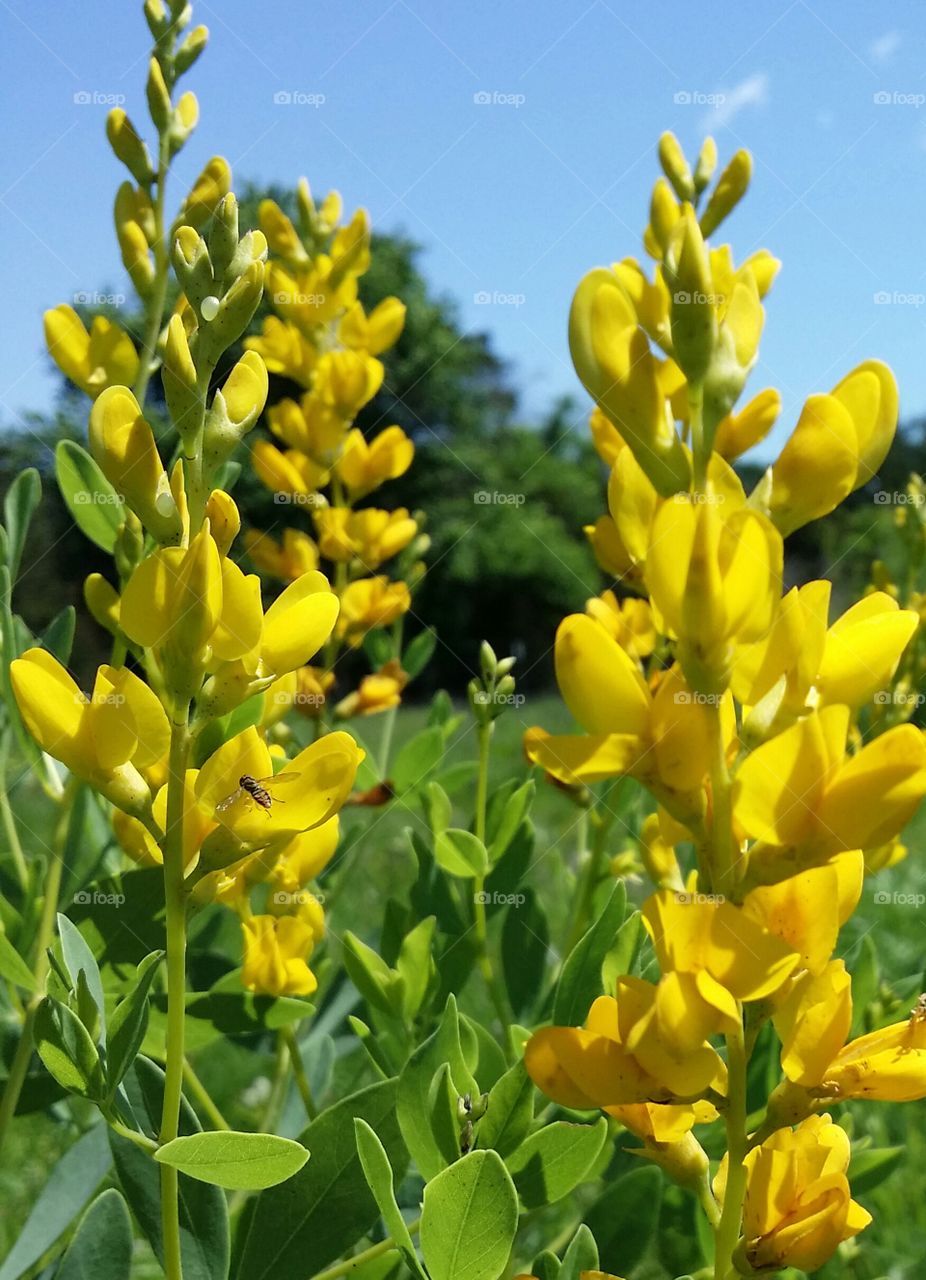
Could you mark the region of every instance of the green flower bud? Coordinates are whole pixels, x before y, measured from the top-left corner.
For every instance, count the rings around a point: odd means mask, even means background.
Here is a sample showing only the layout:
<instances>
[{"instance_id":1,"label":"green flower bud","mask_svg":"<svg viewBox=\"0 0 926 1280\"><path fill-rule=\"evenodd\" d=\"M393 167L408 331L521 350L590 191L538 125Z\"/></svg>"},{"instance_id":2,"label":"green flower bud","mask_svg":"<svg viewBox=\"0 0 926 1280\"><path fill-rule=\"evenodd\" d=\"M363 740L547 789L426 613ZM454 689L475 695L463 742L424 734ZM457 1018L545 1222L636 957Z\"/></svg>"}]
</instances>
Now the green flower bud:
<instances>
[{"instance_id":1,"label":"green flower bud","mask_svg":"<svg viewBox=\"0 0 926 1280\"><path fill-rule=\"evenodd\" d=\"M172 114L172 107L169 90L165 81L162 69L156 58L152 58L149 65L149 73L146 86L146 94L150 113L152 120L159 132L166 132L170 125Z\"/></svg>"},{"instance_id":2,"label":"green flower bud","mask_svg":"<svg viewBox=\"0 0 926 1280\"><path fill-rule=\"evenodd\" d=\"M697 162L693 178L696 195L700 195L710 182L716 169L717 157L717 147L714 139L708 135L703 144Z\"/></svg>"},{"instance_id":3,"label":"green flower bud","mask_svg":"<svg viewBox=\"0 0 926 1280\"><path fill-rule=\"evenodd\" d=\"M174 69L177 76L182 75L193 66L207 44L209 32L207 26L199 25L190 32L177 50L174 57Z\"/></svg>"},{"instance_id":4,"label":"green flower bud","mask_svg":"<svg viewBox=\"0 0 926 1280\"><path fill-rule=\"evenodd\" d=\"M125 112L120 108L114 108L107 117L106 131L108 140L116 156L126 167L139 184L146 187L152 182L154 175L148 151Z\"/></svg>"},{"instance_id":5,"label":"green flower bud","mask_svg":"<svg viewBox=\"0 0 926 1280\"><path fill-rule=\"evenodd\" d=\"M671 290L670 318L674 358L690 382L702 382L710 363L717 336L716 310L709 255L692 206L687 203L675 228L664 260L665 276Z\"/></svg>"},{"instance_id":6,"label":"green flower bud","mask_svg":"<svg viewBox=\"0 0 926 1280\"><path fill-rule=\"evenodd\" d=\"M751 177L752 161L749 153L742 149L735 153L722 174L700 219L701 232L708 238L720 224L732 211L746 192Z\"/></svg>"},{"instance_id":7,"label":"green flower bud","mask_svg":"<svg viewBox=\"0 0 926 1280\"><path fill-rule=\"evenodd\" d=\"M149 29L156 40L160 39L165 33L170 24L170 18L162 0L145 0L143 10Z\"/></svg>"},{"instance_id":8,"label":"green flower bud","mask_svg":"<svg viewBox=\"0 0 926 1280\"><path fill-rule=\"evenodd\" d=\"M182 319L179 315L174 315L169 322L162 366L162 382L171 417L181 437L185 438L190 430L195 431L202 419L203 406L198 387L197 373L191 354Z\"/></svg>"},{"instance_id":9,"label":"green flower bud","mask_svg":"<svg viewBox=\"0 0 926 1280\"><path fill-rule=\"evenodd\" d=\"M483 681L486 685L493 684L497 673L498 661L493 649L487 640L482 640L479 657Z\"/></svg>"},{"instance_id":10,"label":"green flower bud","mask_svg":"<svg viewBox=\"0 0 926 1280\"><path fill-rule=\"evenodd\" d=\"M204 358L211 364L215 364L223 353L244 333L260 302L263 289L264 265L255 261L232 286L221 300L218 312L214 320L204 323L200 331L201 350Z\"/></svg>"},{"instance_id":11,"label":"green flower bud","mask_svg":"<svg viewBox=\"0 0 926 1280\"><path fill-rule=\"evenodd\" d=\"M215 275L219 280L225 275L239 247L238 224L238 206L236 197L230 192L221 199L215 211L209 237L209 252Z\"/></svg>"},{"instance_id":12,"label":"green flower bud","mask_svg":"<svg viewBox=\"0 0 926 1280\"><path fill-rule=\"evenodd\" d=\"M198 309L206 298L214 293L216 286L208 250L204 239L191 226L181 226L176 234L173 247L172 260L177 277L189 301Z\"/></svg>"},{"instance_id":13,"label":"green flower bud","mask_svg":"<svg viewBox=\"0 0 926 1280\"><path fill-rule=\"evenodd\" d=\"M678 140L672 132L666 132L661 136L658 146L658 152L660 163L676 194L681 201L691 201L694 196L694 184L689 166Z\"/></svg>"}]
</instances>

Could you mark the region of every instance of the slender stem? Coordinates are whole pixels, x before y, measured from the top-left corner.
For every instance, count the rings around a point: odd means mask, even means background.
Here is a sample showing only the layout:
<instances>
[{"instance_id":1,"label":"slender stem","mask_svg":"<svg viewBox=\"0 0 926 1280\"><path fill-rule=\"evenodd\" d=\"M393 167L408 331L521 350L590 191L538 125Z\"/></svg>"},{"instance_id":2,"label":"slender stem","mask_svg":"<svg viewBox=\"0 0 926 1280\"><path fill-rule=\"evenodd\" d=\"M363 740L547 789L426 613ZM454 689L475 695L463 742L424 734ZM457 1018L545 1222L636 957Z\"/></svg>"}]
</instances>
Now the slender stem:
<instances>
[{"instance_id":1,"label":"slender stem","mask_svg":"<svg viewBox=\"0 0 926 1280\"><path fill-rule=\"evenodd\" d=\"M735 888L737 877L736 853L732 830L732 785L724 748L720 701L719 697L714 699L708 708L711 743L711 765L710 769L712 812L710 851L712 864L710 870L711 887L713 891L730 895Z\"/></svg>"},{"instance_id":2,"label":"slender stem","mask_svg":"<svg viewBox=\"0 0 926 1280\"><path fill-rule=\"evenodd\" d=\"M150 1154L157 1150L158 1146L157 1142L130 1128L119 1120L110 1117L107 1122L114 1132L132 1142Z\"/></svg>"},{"instance_id":3,"label":"slender stem","mask_svg":"<svg viewBox=\"0 0 926 1280\"><path fill-rule=\"evenodd\" d=\"M7 753L5 748L0 761L0 815L14 863L18 880L25 894L29 892L29 874L14 815L9 800L6 765Z\"/></svg>"},{"instance_id":4,"label":"slender stem","mask_svg":"<svg viewBox=\"0 0 926 1280\"><path fill-rule=\"evenodd\" d=\"M698 384L689 384L688 392L692 455L693 459L693 481L695 492L703 492L706 484L707 466L710 456L710 450L705 448L703 424L703 387Z\"/></svg>"},{"instance_id":5,"label":"slender stem","mask_svg":"<svg viewBox=\"0 0 926 1280\"><path fill-rule=\"evenodd\" d=\"M391 750L398 709L398 704L387 710L384 716L379 758L379 770L381 779L385 781L388 777ZM393 658L400 662L402 654L403 618L399 618L393 625Z\"/></svg>"},{"instance_id":6,"label":"slender stem","mask_svg":"<svg viewBox=\"0 0 926 1280\"><path fill-rule=\"evenodd\" d=\"M497 982L488 946L488 939L485 882L485 873L473 878L474 926L478 950L478 964L503 1031L507 1029L510 1019L505 998ZM475 819L475 834L481 842L485 843L490 747L493 726L491 721L478 726L478 741L479 745ZM505 1042L502 1047L508 1057L508 1046Z\"/></svg>"},{"instance_id":7,"label":"slender stem","mask_svg":"<svg viewBox=\"0 0 926 1280\"><path fill-rule=\"evenodd\" d=\"M697 1193L699 1202L712 1228L716 1231L720 1221L720 1209L711 1187L709 1172L705 1172L698 1184Z\"/></svg>"},{"instance_id":8,"label":"slender stem","mask_svg":"<svg viewBox=\"0 0 926 1280\"><path fill-rule=\"evenodd\" d=\"M180 717L172 722L168 778L167 816L163 850L166 915L167 987L168 1000L164 1097L159 1139L162 1145L178 1137L184 1063L186 932L186 901L183 833L185 777L190 746L188 722L189 707L184 705ZM167 1280L182 1280L177 1169L165 1164L161 1168L161 1202L164 1261Z\"/></svg>"},{"instance_id":9,"label":"slender stem","mask_svg":"<svg viewBox=\"0 0 926 1280\"><path fill-rule=\"evenodd\" d=\"M373 1260L398 1247L397 1243L393 1237L389 1236L380 1242L344 1261L314 1276L312 1280L337 1280L366 1263ZM413 1235L418 1232L420 1225L420 1218L408 1224L408 1232Z\"/></svg>"},{"instance_id":10,"label":"slender stem","mask_svg":"<svg viewBox=\"0 0 926 1280\"><path fill-rule=\"evenodd\" d=\"M153 372L158 339L162 323L168 284L169 266L167 248L165 241L164 216L166 181L169 164L169 154L166 134L160 139L158 170L155 181L154 219L155 233L153 244L155 271L152 287L145 306L145 326L141 344L139 365L133 392L140 407L143 407L149 385Z\"/></svg>"},{"instance_id":11,"label":"slender stem","mask_svg":"<svg viewBox=\"0 0 926 1280\"><path fill-rule=\"evenodd\" d=\"M231 1128L197 1074L189 1060L185 1058L183 1065L183 1075L190 1091L212 1124L215 1129L227 1131Z\"/></svg>"},{"instance_id":12,"label":"slender stem","mask_svg":"<svg viewBox=\"0 0 926 1280\"><path fill-rule=\"evenodd\" d=\"M318 1108L313 1095L309 1079L305 1070L296 1035L291 1027L285 1027L283 1033L295 1081L308 1117L310 1121L315 1119L318 1114Z\"/></svg>"},{"instance_id":13,"label":"slender stem","mask_svg":"<svg viewBox=\"0 0 926 1280\"><path fill-rule=\"evenodd\" d=\"M726 1280L734 1274L733 1257L741 1232L742 1216L746 1185L746 1171L743 1163L747 1150L746 1068L747 1062L742 1023L741 1019L738 1027L726 1036L728 1059L728 1103L725 1115L728 1160L726 1184L721 1215L715 1233L715 1280Z\"/></svg>"},{"instance_id":14,"label":"slender stem","mask_svg":"<svg viewBox=\"0 0 926 1280\"><path fill-rule=\"evenodd\" d=\"M601 878L607 837L616 816L614 802L623 779L616 779L610 786L594 811L584 810L577 826L577 851L579 856L580 878L577 887L575 914L567 939L566 947L563 953L566 957L585 932L590 920L595 891ZM588 830L590 820L594 828L594 835L588 850Z\"/></svg>"},{"instance_id":15,"label":"slender stem","mask_svg":"<svg viewBox=\"0 0 926 1280\"><path fill-rule=\"evenodd\" d=\"M64 865L62 854L66 843L70 813L70 802L78 784L72 777L60 798L61 809L56 827L53 849L47 872L43 905L35 941L32 970L35 981L35 990L28 1003L20 1037L0 1103L0 1146L1 1148L16 1109L27 1074L33 1048L33 1028L36 1011L44 995L44 984L48 969L47 950L52 940L59 901Z\"/></svg>"}]
</instances>

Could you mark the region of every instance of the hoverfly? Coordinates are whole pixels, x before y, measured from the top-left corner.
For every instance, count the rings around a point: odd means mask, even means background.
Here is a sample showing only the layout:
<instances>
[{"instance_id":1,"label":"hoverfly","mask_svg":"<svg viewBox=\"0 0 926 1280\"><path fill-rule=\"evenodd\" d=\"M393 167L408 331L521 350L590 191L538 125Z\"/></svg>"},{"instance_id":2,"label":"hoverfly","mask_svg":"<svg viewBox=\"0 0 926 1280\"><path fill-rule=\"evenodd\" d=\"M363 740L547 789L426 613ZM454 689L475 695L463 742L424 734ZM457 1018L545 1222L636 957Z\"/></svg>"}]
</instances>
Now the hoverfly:
<instances>
[{"instance_id":1,"label":"hoverfly","mask_svg":"<svg viewBox=\"0 0 926 1280\"><path fill-rule=\"evenodd\" d=\"M240 798L246 794L268 815L273 803L285 803L277 797L274 797L269 788L279 783L295 781L299 776L296 772L275 774L258 780L247 773L239 777L239 787L216 806L216 812L221 813L228 809Z\"/></svg>"}]
</instances>

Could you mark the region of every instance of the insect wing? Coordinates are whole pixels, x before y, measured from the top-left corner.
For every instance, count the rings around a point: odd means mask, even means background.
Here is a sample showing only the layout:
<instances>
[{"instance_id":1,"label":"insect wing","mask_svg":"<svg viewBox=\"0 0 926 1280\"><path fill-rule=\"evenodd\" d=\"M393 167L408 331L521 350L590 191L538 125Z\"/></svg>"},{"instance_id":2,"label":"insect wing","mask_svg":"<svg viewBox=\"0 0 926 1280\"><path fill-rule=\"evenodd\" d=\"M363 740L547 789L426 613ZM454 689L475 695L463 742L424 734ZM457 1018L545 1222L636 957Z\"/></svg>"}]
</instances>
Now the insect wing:
<instances>
[{"instance_id":1,"label":"insect wing","mask_svg":"<svg viewBox=\"0 0 926 1280\"><path fill-rule=\"evenodd\" d=\"M222 813L232 806L235 802L243 793L243 788L239 787L216 805L215 812Z\"/></svg>"}]
</instances>

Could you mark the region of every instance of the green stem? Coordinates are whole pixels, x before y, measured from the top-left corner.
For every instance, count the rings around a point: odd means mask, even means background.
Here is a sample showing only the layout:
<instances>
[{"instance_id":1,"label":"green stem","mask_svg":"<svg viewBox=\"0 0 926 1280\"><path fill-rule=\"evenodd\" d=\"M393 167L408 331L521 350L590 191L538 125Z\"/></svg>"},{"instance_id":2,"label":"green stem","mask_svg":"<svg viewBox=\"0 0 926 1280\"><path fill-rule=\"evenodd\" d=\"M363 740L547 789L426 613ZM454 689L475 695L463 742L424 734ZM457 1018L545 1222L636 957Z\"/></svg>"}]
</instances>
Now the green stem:
<instances>
[{"instance_id":1,"label":"green stem","mask_svg":"<svg viewBox=\"0 0 926 1280\"><path fill-rule=\"evenodd\" d=\"M743 1162L747 1152L746 1068L747 1062L742 1023L741 1019L737 1028L726 1036L728 1077L727 1107L725 1115L728 1163L726 1184L721 1214L715 1235L715 1280L727 1280L734 1275L733 1255L740 1237L746 1185L746 1170Z\"/></svg>"},{"instance_id":2,"label":"green stem","mask_svg":"<svg viewBox=\"0 0 926 1280\"><path fill-rule=\"evenodd\" d=\"M113 1131L135 1144L150 1155L158 1149L158 1143L142 1134L132 1129L117 1119L108 1117L108 1124Z\"/></svg>"},{"instance_id":3,"label":"green stem","mask_svg":"<svg viewBox=\"0 0 926 1280\"><path fill-rule=\"evenodd\" d=\"M478 964L503 1031L507 1029L510 1019L505 998L498 984L492 963L488 942L485 884L486 876L482 873L473 879L474 924L478 951ZM493 723L489 721L478 725L478 765L475 814L475 834L481 842L485 844L490 751ZM507 1058L509 1053L507 1041L502 1046Z\"/></svg>"},{"instance_id":4,"label":"green stem","mask_svg":"<svg viewBox=\"0 0 926 1280\"><path fill-rule=\"evenodd\" d=\"M76 779L71 778L60 798L61 809L56 827L54 845L47 873L42 911L36 937L32 970L35 982L35 990L27 1005L20 1037L0 1103L0 1148L2 1146L16 1109L27 1074L33 1048L33 1028L36 1011L43 997L45 980L48 970L47 950L52 940L59 901L64 865L62 856L67 837L70 814L70 802L78 785Z\"/></svg>"},{"instance_id":5,"label":"green stem","mask_svg":"<svg viewBox=\"0 0 926 1280\"><path fill-rule=\"evenodd\" d=\"M585 932L590 922L595 891L602 876L604 858L608 835L616 817L615 801L623 779L617 779L609 787L593 812L585 810L578 824L577 841L579 858L580 876L577 888L575 915L568 935L564 956L567 956ZM588 829L590 820L595 828L590 850L588 848Z\"/></svg>"},{"instance_id":6,"label":"green stem","mask_svg":"<svg viewBox=\"0 0 926 1280\"><path fill-rule=\"evenodd\" d=\"M6 768L7 752L5 748L0 763L0 815L20 885L24 893L28 894L30 881L28 869L15 820L10 803L7 785L7 772Z\"/></svg>"},{"instance_id":7,"label":"green stem","mask_svg":"<svg viewBox=\"0 0 926 1280\"><path fill-rule=\"evenodd\" d=\"M373 1260L398 1247L396 1240L391 1236L327 1270L315 1275L312 1280L337 1280L355 1270L365 1263ZM408 1232L414 1236L420 1228L420 1218L408 1224Z\"/></svg>"},{"instance_id":8,"label":"green stem","mask_svg":"<svg viewBox=\"0 0 926 1280\"><path fill-rule=\"evenodd\" d=\"M721 704L718 696L708 708L711 742L711 762L710 766L712 813L710 849L711 853L710 879L712 891L732 896L737 880L736 852L732 831L732 783L726 759L721 718Z\"/></svg>"},{"instance_id":9,"label":"green stem","mask_svg":"<svg viewBox=\"0 0 926 1280\"><path fill-rule=\"evenodd\" d=\"M166 182L169 160L167 139L165 134L160 140L158 169L155 181L154 217L155 231L153 246L155 273L151 290L145 304L145 325L142 338L138 370L133 391L139 406L143 407L156 359L158 339L162 324L168 284L169 267L167 247L165 242L164 217Z\"/></svg>"},{"instance_id":10,"label":"green stem","mask_svg":"<svg viewBox=\"0 0 926 1280\"><path fill-rule=\"evenodd\" d=\"M231 1128L202 1082L188 1059L184 1059L183 1068L183 1075L191 1093L199 1104L201 1109L209 1119L215 1129L227 1131Z\"/></svg>"},{"instance_id":11,"label":"green stem","mask_svg":"<svg viewBox=\"0 0 926 1280\"><path fill-rule=\"evenodd\" d=\"M318 1111L307 1074L304 1068L302 1057L296 1036L291 1027L286 1027L283 1032L295 1081L308 1117L310 1121L317 1117Z\"/></svg>"},{"instance_id":12,"label":"green stem","mask_svg":"<svg viewBox=\"0 0 926 1280\"><path fill-rule=\"evenodd\" d=\"M186 900L183 831L185 778L190 746L188 722L189 707L185 705L178 720L172 721L168 779L167 816L163 850L166 915L167 989L168 998L164 1097L159 1138L161 1145L178 1137L184 1064L186 933ZM182 1280L177 1169L165 1164L161 1168L161 1202L164 1263L167 1280Z\"/></svg>"}]
</instances>

